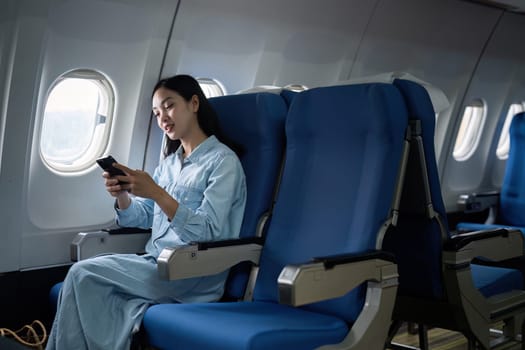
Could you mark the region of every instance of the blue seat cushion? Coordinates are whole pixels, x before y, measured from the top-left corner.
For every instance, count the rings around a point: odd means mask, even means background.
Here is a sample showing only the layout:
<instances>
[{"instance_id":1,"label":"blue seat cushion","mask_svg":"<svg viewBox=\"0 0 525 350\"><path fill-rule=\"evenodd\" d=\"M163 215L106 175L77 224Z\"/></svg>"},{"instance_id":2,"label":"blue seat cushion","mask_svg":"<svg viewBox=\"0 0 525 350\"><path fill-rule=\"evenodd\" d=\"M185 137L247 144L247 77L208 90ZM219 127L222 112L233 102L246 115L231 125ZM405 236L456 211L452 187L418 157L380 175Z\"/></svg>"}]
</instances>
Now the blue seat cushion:
<instances>
[{"instance_id":1,"label":"blue seat cushion","mask_svg":"<svg viewBox=\"0 0 525 350\"><path fill-rule=\"evenodd\" d=\"M473 283L483 296L488 297L512 290L523 289L523 279L520 271L513 269L480 265L472 264L471 267Z\"/></svg>"},{"instance_id":2,"label":"blue seat cushion","mask_svg":"<svg viewBox=\"0 0 525 350\"><path fill-rule=\"evenodd\" d=\"M58 295L60 294L60 290L62 287L63 282L61 282L54 285L49 292L49 301L52 303L50 304L56 307L58 299Z\"/></svg>"},{"instance_id":3,"label":"blue seat cushion","mask_svg":"<svg viewBox=\"0 0 525 350\"><path fill-rule=\"evenodd\" d=\"M169 304L156 305L149 308L143 319L143 325L148 335L148 339L151 345L164 349L204 349L226 350L247 349L253 350L282 349L313 349L324 344L340 343L349 331L348 325L342 320L336 317L315 313L300 309L274 303L258 302L234 302L229 303Z\"/></svg>"},{"instance_id":4,"label":"blue seat cushion","mask_svg":"<svg viewBox=\"0 0 525 350\"><path fill-rule=\"evenodd\" d=\"M289 107L295 97L299 92L297 92L289 90L284 89L280 94L283 98L285 101L287 106Z\"/></svg>"},{"instance_id":5,"label":"blue seat cushion","mask_svg":"<svg viewBox=\"0 0 525 350\"><path fill-rule=\"evenodd\" d=\"M498 224L487 224L475 223L461 222L457 224L456 229L459 231L472 231L487 230L504 228L509 229L513 229L520 230L524 236L525 234L525 227L521 227L513 226Z\"/></svg>"}]
</instances>

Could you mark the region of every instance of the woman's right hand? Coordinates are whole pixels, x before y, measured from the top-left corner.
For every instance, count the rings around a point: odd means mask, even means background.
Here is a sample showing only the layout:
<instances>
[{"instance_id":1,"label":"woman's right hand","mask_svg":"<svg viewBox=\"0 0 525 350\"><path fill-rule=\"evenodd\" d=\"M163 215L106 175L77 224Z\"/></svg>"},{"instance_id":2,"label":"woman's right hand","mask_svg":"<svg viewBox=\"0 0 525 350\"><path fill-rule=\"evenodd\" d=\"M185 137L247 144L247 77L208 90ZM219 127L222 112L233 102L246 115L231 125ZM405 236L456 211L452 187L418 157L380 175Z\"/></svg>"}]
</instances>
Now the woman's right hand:
<instances>
[{"instance_id":1,"label":"woman's right hand","mask_svg":"<svg viewBox=\"0 0 525 350\"><path fill-rule=\"evenodd\" d=\"M128 191L122 188L121 183L120 185L119 180L112 176L107 172L103 172L102 176L105 180L105 186L107 191L111 196L117 198L118 208L124 209L128 207L131 200L129 197Z\"/></svg>"}]
</instances>

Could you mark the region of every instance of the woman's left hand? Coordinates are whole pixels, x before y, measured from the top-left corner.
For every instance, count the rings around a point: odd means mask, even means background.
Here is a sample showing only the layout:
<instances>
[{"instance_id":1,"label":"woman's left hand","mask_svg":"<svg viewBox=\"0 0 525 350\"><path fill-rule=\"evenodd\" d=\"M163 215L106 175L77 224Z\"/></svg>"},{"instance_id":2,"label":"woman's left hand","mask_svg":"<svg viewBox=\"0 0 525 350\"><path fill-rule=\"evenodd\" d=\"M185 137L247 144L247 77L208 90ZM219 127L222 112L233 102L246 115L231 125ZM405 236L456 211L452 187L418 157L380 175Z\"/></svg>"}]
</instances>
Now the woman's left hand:
<instances>
[{"instance_id":1,"label":"woman's left hand","mask_svg":"<svg viewBox=\"0 0 525 350\"><path fill-rule=\"evenodd\" d=\"M115 163L114 166L122 170L127 175L123 176L114 176L122 183L121 187L126 190L135 195L140 197L154 199L162 189L161 187L157 185L150 175L146 172L141 170L133 170L119 163Z\"/></svg>"}]
</instances>

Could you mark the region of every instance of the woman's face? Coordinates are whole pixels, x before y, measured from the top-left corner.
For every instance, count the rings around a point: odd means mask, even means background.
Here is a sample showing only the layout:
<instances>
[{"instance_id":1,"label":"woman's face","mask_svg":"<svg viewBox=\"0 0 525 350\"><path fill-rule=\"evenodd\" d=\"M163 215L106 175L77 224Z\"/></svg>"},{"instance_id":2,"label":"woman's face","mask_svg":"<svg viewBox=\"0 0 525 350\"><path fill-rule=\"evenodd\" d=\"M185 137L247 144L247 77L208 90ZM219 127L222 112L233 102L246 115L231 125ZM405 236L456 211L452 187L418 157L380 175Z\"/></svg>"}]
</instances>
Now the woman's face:
<instances>
[{"instance_id":1,"label":"woman's face","mask_svg":"<svg viewBox=\"0 0 525 350\"><path fill-rule=\"evenodd\" d=\"M169 139L173 140L182 139L190 135L198 128L197 113L199 106L199 102L198 98L195 94L190 101L187 101L181 96L177 92L161 87L154 93L152 101L152 110L157 119L158 126L162 129Z\"/></svg>"}]
</instances>

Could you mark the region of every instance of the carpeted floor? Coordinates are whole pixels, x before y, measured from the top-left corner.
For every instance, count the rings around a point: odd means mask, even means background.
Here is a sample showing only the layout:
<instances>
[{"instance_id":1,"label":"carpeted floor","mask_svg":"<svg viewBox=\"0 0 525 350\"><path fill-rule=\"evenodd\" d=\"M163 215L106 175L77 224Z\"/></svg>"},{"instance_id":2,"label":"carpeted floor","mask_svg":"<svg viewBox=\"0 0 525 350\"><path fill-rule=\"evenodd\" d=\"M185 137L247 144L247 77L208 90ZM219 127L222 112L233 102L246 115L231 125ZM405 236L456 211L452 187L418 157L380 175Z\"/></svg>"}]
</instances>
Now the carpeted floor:
<instances>
[{"instance_id":1,"label":"carpeted floor","mask_svg":"<svg viewBox=\"0 0 525 350\"><path fill-rule=\"evenodd\" d=\"M437 328L433 328L428 331L429 347L432 350L468 350L467 339L460 333ZM396 343L417 347L419 346L419 339L417 334L410 334L405 326L403 326L393 340Z\"/></svg>"},{"instance_id":2,"label":"carpeted floor","mask_svg":"<svg viewBox=\"0 0 525 350\"><path fill-rule=\"evenodd\" d=\"M431 350L468 350L468 340L460 333L438 328L432 328L428 330L429 348ZM418 334L413 334L408 331L407 324L403 324L392 342L410 346L417 348L419 347L419 341ZM517 344L515 341L507 344L500 349L516 348ZM503 324L497 324L493 327L496 329L502 329Z\"/></svg>"}]
</instances>

